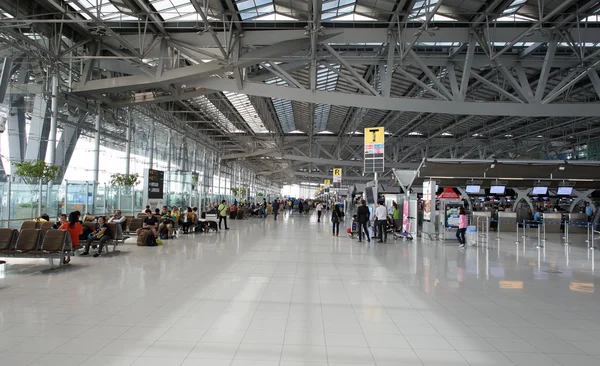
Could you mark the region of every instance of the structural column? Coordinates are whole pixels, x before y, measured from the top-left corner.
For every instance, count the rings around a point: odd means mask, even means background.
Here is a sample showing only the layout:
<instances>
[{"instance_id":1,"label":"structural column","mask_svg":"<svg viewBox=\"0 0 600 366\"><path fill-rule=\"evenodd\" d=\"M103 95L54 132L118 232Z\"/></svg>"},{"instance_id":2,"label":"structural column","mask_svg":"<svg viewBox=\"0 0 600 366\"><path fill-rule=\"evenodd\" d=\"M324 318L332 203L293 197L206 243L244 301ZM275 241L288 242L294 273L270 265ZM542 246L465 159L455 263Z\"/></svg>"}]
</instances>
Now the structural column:
<instances>
[{"instance_id":1,"label":"structural column","mask_svg":"<svg viewBox=\"0 0 600 366\"><path fill-rule=\"evenodd\" d=\"M149 150L150 148L149 157L149 169L153 169L154 151L155 131L155 126L154 122L152 122L152 126L150 131L150 135Z\"/></svg>"},{"instance_id":2,"label":"structural column","mask_svg":"<svg viewBox=\"0 0 600 366\"><path fill-rule=\"evenodd\" d=\"M132 119L131 110L130 106L127 110L127 124L126 141L125 174L128 175L130 174L130 164L131 156L132 134Z\"/></svg>"},{"instance_id":3,"label":"structural column","mask_svg":"<svg viewBox=\"0 0 600 366\"><path fill-rule=\"evenodd\" d=\"M50 165L54 165L56 161L57 128L58 106L59 71L57 66L53 73L52 80L51 110L50 124L50 128L48 142L49 153L48 154L48 162Z\"/></svg>"},{"instance_id":4,"label":"structural column","mask_svg":"<svg viewBox=\"0 0 600 366\"><path fill-rule=\"evenodd\" d=\"M95 130L94 153L93 184L92 211L95 211L97 195L98 195L99 174L100 154L100 138L101 118L102 109L98 104L97 108L97 113L95 123Z\"/></svg>"}]
</instances>

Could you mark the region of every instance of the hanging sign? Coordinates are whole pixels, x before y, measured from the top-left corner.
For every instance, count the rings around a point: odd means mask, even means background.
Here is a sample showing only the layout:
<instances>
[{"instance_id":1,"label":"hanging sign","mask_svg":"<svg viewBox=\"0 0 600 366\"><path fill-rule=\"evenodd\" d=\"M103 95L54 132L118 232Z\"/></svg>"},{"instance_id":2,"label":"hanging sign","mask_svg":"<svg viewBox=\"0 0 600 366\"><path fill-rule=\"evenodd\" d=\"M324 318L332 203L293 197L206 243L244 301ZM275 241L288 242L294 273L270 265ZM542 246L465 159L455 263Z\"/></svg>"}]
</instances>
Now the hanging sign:
<instances>
[{"instance_id":1,"label":"hanging sign","mask_svg":"<svg viewBox=\"0 0 600 366\"><path fill-rule=\"evenodd\" d=\"M377 173L384 172L385 146L385 132L384 127L372 127L364 129L364 173Z\"/></svg>"},{"instance_id":2,"label":"hanging sign","mask_svg":"<svg viewBox=\"0 0 600 366\"><path fill-rule=\"evenodd\" d=\"M342 170L342 168L334 168L333 171L333 184L334 188L341 188Z\"/></svg>"}]
</instances>

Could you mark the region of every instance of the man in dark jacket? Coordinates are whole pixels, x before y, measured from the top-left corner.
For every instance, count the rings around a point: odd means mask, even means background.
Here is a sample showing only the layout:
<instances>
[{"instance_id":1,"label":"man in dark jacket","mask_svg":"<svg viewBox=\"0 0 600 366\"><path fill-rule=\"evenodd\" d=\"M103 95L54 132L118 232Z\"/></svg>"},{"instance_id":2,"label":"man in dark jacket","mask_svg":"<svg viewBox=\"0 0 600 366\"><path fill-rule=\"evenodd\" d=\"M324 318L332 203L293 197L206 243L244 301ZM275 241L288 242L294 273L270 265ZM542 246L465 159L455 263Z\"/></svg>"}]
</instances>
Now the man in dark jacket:
<instances>
[{"instance_id":1,"label":"man in dark jacket","mask_svg":"<svg viewBox=\"0 0 600 366\"><path fill-rule=\"evenodd\" d=\"M275 199L272 205L273 212L274 218L274 220L277 220L277 217L280 206L278 199Z\"/></svg>"},{"instance_id":2,"label":"man in dark jacket","mask_svg":"<svg viewBox=\"0 0 600 366\"><path fill-rule=\"evenodd\" d=\"M370 243L370 238L367 225L369 221L370 217L370 211L366 204L366 200L361 200L361 204L358 208L357 213L358 233L359 237L359 242L362 242L362 237L363 229L366 236L367 242Z\"/></svg>"}]
</instances>

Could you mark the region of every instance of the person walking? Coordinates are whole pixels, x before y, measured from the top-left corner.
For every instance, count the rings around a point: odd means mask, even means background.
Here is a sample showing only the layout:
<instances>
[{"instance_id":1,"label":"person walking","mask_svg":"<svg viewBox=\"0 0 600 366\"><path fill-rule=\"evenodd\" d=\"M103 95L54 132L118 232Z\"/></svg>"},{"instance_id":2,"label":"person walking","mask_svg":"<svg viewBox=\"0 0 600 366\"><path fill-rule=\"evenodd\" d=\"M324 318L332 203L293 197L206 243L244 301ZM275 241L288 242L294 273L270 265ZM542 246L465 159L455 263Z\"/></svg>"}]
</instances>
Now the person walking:
<instances>
[{"instance_id":1,"label":"person walking","mask_svg":"<svg viewBox=\"0 0 600 366\"><path fill-rule=\"evenodd\" d=\"M300 215L303 213L303 202L301 198L298 202L298 211Z\"/></svg>"},{"instance_id":2,"label":"person walking","mask_svg":"<svg viewBox=\"0 0 600 366\"><path fill-rule=\"evenodd\" d=\"M277 220L278 210L279 212L280 204L279 202L276 198L273 202L272 206L274 218L274 220Z\"/></svg>"},{"instance_id":3,"label":"person walking","mask_svg":"<svg viewBox=\"0 0 600 366\"><path fill-rule=\"evenodd\" d=\"M459 227L457 230L456 236L459 241L459 248L464 248L466 243L465 237L465 233L468 225L468 220L464 207L461 207L459 211Z\"/></svg>"},{"instance_id":4,"label":"person walking","mask_svg":"<svg viewBox=\"0 0 600 366\"><path fill-rule=\"evenodd\" d=\"M222 200L221 204L218 206L219 224L219 230L223 229L221 224L224 220L225 230L229 230L227 223L227 211L228 207L226 203L226 200Z\"/></svg>"},{"instance_id":5,"label":"person walking","mask_svg":"<svg viewBox=\"0 0 600 366\"><path fill-rule=\"evenodd\" d=\"M322 214L323 206L321 202L319 202L316 207L318 219L318 222L322 222L320 221Z\"/></svg>"},{"instance_id":6,"label":"person walking","mask_svg":"<svg viewBox=\"0 0 600 366\"><path fill-rule=\"evenodd\" d=\"M387 209L382 201L377 201L377 207L375 213L375 222L379 236L379 240L378 243L382 243L387 240L387 233L386 229L387 221Z\"/></svg>"},{"instance_id":7,"label":"person walking","mask_svg":"<svg viewBox=\"0 0 600 366\"><path fill-rule=\"evenodd\" d=\"M334 237L339 237L339 230L340 222L343 218L343 214L340 210L339 205L335 205L334 209L332 211L332 215L331 220L333 225L332 229L333 233L332 233Z\"/></svg>"},{"instance_id":8,"label":"person walking","mask_svg":"<svg viewBox=\"0 0 600 366\"><path fill-rule=\"evenodd\" d=\"M399 227L400 213L397 203L394 201L392 202L393 210L392 215L394 230L394 232L399 231Z\"/></svg>"},{"instance_id":9,"label":"person walking","mask_svg":"<svg viewBox=\"0 0 600 366\"><path fill-rule=\"evenodd\" d=\"M358 242L362 242L363 229L366 237L367 242L370 243L370 238L367 226L367 224L369 221L370 213L369 209L366 205L366 201L361 199L361 205L358 207L357 212L358 234L359 238Z\"/></svg>"}]
</instances>

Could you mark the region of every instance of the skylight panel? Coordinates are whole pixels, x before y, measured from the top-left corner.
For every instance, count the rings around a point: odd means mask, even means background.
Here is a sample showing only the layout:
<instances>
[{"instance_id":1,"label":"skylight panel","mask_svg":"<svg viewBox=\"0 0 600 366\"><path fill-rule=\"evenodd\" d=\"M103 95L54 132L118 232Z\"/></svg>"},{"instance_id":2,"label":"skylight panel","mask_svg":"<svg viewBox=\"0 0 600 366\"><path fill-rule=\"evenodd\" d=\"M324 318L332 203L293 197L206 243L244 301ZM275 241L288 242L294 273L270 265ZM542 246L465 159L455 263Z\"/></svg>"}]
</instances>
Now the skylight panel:
<instances>
[{"instance_id":1,"label":"skylight panel","mask_svg":"<svg viewBox=\"0 0 600 366\"><path fill-rule=\"evenodd\" d=\"M13 19L14 17L10 14L6 12L5 11L0 9L0 19Z\"/></svg>"},{"instance_id":2,"label":"skylight panel","mask_svg":"<svg viewBox=\"0 0 600 366\"><path fill-rule=\"evenodd\" d=\"M266 15L253 19L255 21L297 21L297 19L288 16L277 12L274 12L274 13Z\"/></svg>"},{"instance_id":3,"label":"skylight panel","mask_svg":"<svg viewBox=\"0 0 600 366\"><path fill-rule=\"evenodd\" d=\"M319 132L325 130L331 109L331 105L320 104L316 106L314 114L314 129Z\"/></svg>"},{"instance_id":4,"label":"skylight panel","mask_svg":"<svg viewBox=\"0 0 600 366\"><path fill-rule=\"evenodd\" d=\"M336 88L338 79L338 75L333 71L327 68L323 67L317 71L317 89L323 91L334 91ZM339 65L334 65L331 67L339 71L340 67Z\"/></svg>"},{"instance_id":5,"label":"skylight panel","mask_svg":"<svg viewBox=\"0 0 600 366\"><path fill-rule=\"evenodd\" d=\"M138 18L125 13L120 10L108 0L75 0L67 0L70 6L77 10L79 10L81 15L87 19L92 19L89 15L84 12L83 9L87 10L94 16L104 21L119 20L137 20Z\"/></svg>"},{"instance_id":6,"label":"skylight panel","mask_svg":"<svg viewBox=\"0 0 600 366\"><path fill-rule=\"evenodd\" d=\"M419 132L415 131L411 132L407 135L412 136L423 136L423 134Z\"/></svg>"},{"instance_id":7,"label":"skylight panel","mask_svg":"<svg viewBox=\"0 0 600 366\"><path fill-rule=\"evenodd\" d=\"M272 98L272 102L275 108L277 116L282 127L284 133L288 133L291 131L295 130L295 122L292 103L288 100L277 98ZM265 83L270 85L287 86L289 83L278 77L266 80Z\"/></svg>"},{"instance_id":8,"label":"skylight panel","mask_svg":"<svg viewBox=\"0 0 600 366\"><path fill-rule=\"evenodd\" d=\"M190 0L155 0L151 2L152 6L156 9L159 15L165 20L192 21L200 19L195 9Z\"/></svg>"},{"instance_id":9,"label":"skylight panel","mask_svg":"<svg viewBox=\"0 0 600 366\"><path fill-rule=\"evenodd\" d=\"M335 18L330 19L333 21L375 21L377 20L363 15L354 13L351 13Z\"/></svg>"},{"instance_id":10,"label":"skylight panel","mask_svg":"<svg viewBox=\"0 0 600 366\"><path fill-rule=\"evenodd\" d=\"M296 20L280 13L275 13L275 8L273 0L236 0L236 5L239 12L239 15L242 20L257 20L261 21L286 20Z\"/></svg>"},{"instance_id":11,"label":"skylight panel","mask_svg":"<svg viewBox=\"0 0 600 366\"><path fill-rule=\"evenodd\" d=\"M230 92L224 92L224 94L232 104L248 125L255 133L267 133L270 131L264 127L264 124L254 107L247 96L243 94L234 93Z\"/></svg>"},{"instance_id":12,"label":"skylight panel","mask_svg":"<svg viewBox=\"0 0 600 366\"><path fill-rule=\"evenodd\" d=\"M215 123L228 132L233 133L243 133L244 131L238 129L210 100L204 96L193 98L190 100L195 104L201 107L203 111L211 117Z\"/></svg>"},{"instance_id":13,"label":"skylight panel","mask_svg":"<svg viewBox=\"0 0 600 366\"><path fill-rule=\"evenodd\" d=\"M284 133L288 133L295 130L295 123L292 102L288 100L277 98L272 98L272 102L274 106L280 123L282 127Z\"/></svg>"},{"instance_id":14,"label":"skylight panel","mask_svg":"<svg viewBox=\"0 0 600 366\"><path fill-rule=\"evenodd\" d=\"M435 6L438 2L438 0L420 0L422 1L417 1L414 5L409 14L409 19L413 20L422 16L424 16L434 9Z\"/></svg>"}]
</instances>

